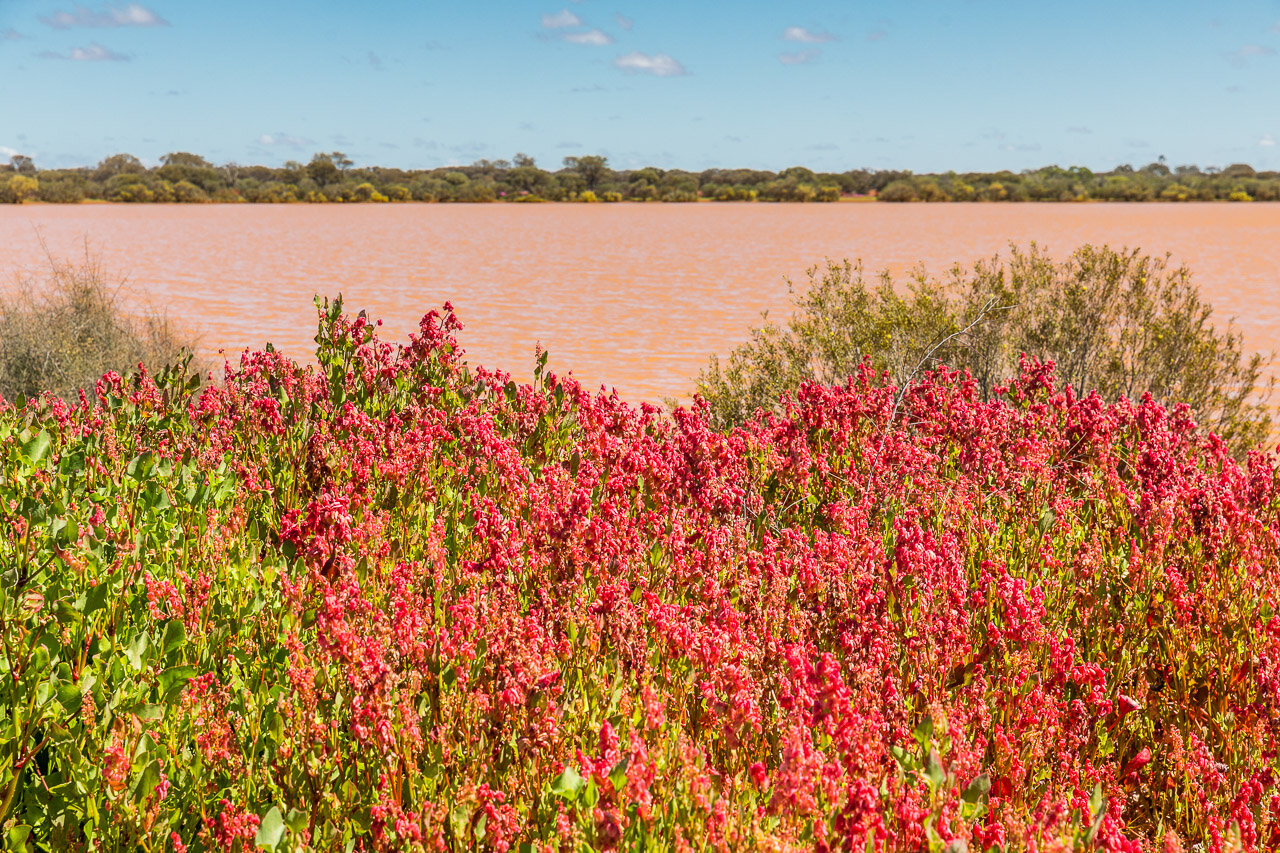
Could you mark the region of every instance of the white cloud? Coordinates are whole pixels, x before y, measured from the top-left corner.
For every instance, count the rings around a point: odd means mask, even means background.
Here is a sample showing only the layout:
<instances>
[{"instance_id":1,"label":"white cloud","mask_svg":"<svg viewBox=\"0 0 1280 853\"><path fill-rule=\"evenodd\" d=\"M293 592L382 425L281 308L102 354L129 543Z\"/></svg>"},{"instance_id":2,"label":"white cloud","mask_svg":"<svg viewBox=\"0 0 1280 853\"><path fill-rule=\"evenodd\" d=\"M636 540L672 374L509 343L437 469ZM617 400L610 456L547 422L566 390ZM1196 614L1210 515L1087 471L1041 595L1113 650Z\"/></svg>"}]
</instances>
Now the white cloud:
<instances>
[{"instance_id":1,"label":"white cloud","mask_svg":"<svg viewBox=\"0 0 1280 853\"><path fill-rule=\"evenodd\" d=\"M77 61L126 61L132 58L127 55L117 53L96 43L92 43L87 48L73 48L70 53L70 59Z\"/></svg>"},{"instance_id":2,"label":"white cloud","mask_svg":"<svg viewBox=\"0 0 1280 853\"><path fill-rule=\"evenodd\" d=\"M1262 147L1274 147L1277 143L1273 134L1268 133L1265 134L1259 139L1257 144Z\"/></svg>"},{"instance_id":3,"label":"white cloud","mask_svg":"<svg viewBox=\"0 0 1280 853\"><path fill-rule=\"evenodd\" d=\"M303 137L278 132L273 134L264 134L259 137L258 144L269 146L280 146L296 148L313 144L311 140Z\"/></svg>"},{"instance_id":4,"label":"white cloud","mask_svg":"<svg viewBox=\"0 0 1280 853\"><path fill-rule=\"evenodd\" d=\"M21 153L17 150L6 146L0 145L0 156L7 160L8 159Z\"/></svg>"},{"instance_id":5,"label":"white cloud","mask_svg":"<svg viewBox=\"0 0 1280 853\"><path fill-rule=\"evenodd\" d=\"M624 71L632 73L646 73L662 77L682 76L687 73L685 68L676 60L668 55L660 53L652 55L645 54L638 51L617 57L614 61L614 66Z\"/></svg>"},{"instance_id":6,"label":"white cloud","mask_svg":"<svg viewBox=\"0 0 1280 853\"><path fill-rule=\"evenodd\" d=\"M815 32L799 26L792 26L786 28L783 33L784 40L806 43L821 43L835 41L835 35L825 32Z\"/></svg>"},{"instance_id":7,"label":"white cloud","mask_svg":"<svg viewBox=\"0 0 1280 853\"><path fill-rule=\"evenodd\" d=\"M541 19L542 27L548 29L556 29L581 26L583 22L577 15L565 8L559 12L552 14L542 14Z\"/></svg>"},{"instance_id":8,"label":"white cloud","mask_svg":"<svg viewBox=\"0 0 1280 853\"><path fill-rule=\"evenodd\" d=\"M820 50L814 49L808 49L790 53L782 53L777 56L780 62L785 65L795 65L808 63L820 56Z\"/></svg>"},{"instance_id":9,"label":"white cloud","mask_svg":"<svg viewBox=\"0 0 1280 853\"><path fill-rule=\"evenodd\" d=\"M102 61L128 61L133 57L115 52L97 43L93 43L88 46L73 48L68 54L64 54L51 51L44 51L39 54L39 58L46 59L67 60L93 62Z\"/></svg>"},{"instance_id":10,"label":"white cloud","mask_svg":"<svg viewBox=\"0 0 1280 853\"><path fill-rule=\"evenodd\" d=\"M108 6L98 11L77 4L73 11L59 11L50 16L39 18L44 24L56 29L68 29L77 27L98 28L107 28L131 26L145 27L168 26L168 22L151 10L137 3L131 3L124 6Z\"/></svg>"},{"instance_id":11,"label":"white cloud","mask_svg":"<svg viewBox=\"0 0 1280 853\"><path fill-rule=\"evenodd\" d=\"M1235 65L1247 67L1251 58L1268 57L1276 55L1276 50L1267 45L1249 44L1227 54L1228 60Z\"/></svg>"},{"instance_id":12,"label":"white cloud","mask_svg":"<svg viewBox=\"0 0 1280 853\"><path fill-rule=\"evenodd\" d=\"M634 24L634 20L619 13L615 13L615 19L618 27L624 31L630 31ZM1276 26L1280 27L1280 23Z\"/></svg>"},{"instance_id":13,"label":"white cloud","mask_svg":"<svg viewBox=\"0 0 1280 853\"><path fill-rule=\"evenodd\" d=\"M612 44L614 40L612 37L598 29L592 29L584 32L572 32L564 35L564 40L572 43L597 46L602 46Z\"/></svg>"}]
</instances>

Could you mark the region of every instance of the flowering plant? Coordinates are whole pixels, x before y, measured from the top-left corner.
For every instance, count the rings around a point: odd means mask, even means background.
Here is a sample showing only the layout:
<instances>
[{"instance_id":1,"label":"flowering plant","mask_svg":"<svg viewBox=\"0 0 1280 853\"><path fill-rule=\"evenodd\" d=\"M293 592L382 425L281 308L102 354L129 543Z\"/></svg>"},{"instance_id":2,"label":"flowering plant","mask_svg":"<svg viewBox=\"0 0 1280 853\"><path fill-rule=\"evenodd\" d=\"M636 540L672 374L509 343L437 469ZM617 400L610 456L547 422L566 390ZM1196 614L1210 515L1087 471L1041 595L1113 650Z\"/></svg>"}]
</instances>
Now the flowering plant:
<instances>
[{"instance_id":1,"label":"flowering plant","mask_svg":"<svg viewBox=\"0 0 1280 853\"><path fill-rule=\"evenodd\" d=\"M271 350L245 354L219 387L202 387L181 365L158 376L108 376L76 407L53 398L0 412L0 708L0 827L9 850L347 850L796 849L877 851L1274 849L1280 842L1280 617L1280 488L1273 460L1257 453L1240 465L1181 410L1060 391L1052 366L1028 360L995 399L982 400L968 376L941 369L901 389L867 366L841 386L806 385L782 408L726 433L712 430L703 404L666 415L548 373L542 353L531 384L464 363L453 309L429 313L406 345L393 346L335 302L320 302L316 364L304 367Z\"/></svg>"}]
</instances>

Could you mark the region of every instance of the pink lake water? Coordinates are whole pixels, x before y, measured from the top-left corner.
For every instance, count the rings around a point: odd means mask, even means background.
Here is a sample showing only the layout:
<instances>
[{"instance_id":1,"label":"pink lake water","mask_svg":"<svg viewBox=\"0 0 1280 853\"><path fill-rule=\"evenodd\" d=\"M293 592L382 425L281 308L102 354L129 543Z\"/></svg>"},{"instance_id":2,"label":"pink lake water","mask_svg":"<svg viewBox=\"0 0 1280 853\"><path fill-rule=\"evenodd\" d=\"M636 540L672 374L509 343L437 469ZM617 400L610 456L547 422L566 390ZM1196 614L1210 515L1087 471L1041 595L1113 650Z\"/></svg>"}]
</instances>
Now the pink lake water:
<instances>
[{"instance_id":1,"label":"pink lake water","mask_svg":"<svg viewBox=\"0 0 1280 853\"><path fill-rule=\"evenodd\" d=\"M316 325L311 296L342 293L348 307L383 319L385 333L402 341L424 312L451 300L466 327L461 339L471 361L528 378L537 343L550 350L552 369L573 374L591 386L615 387L626 399L688 398L694 379L712 353L727 355L765 310L782 317L790 310L786 277L801 281L807 268L828 259L861 259L867 271L905 272L919 263L939 277L950 267L1035 241L1059 257L1086 241L1172 254L1175 262L1187 263L1220 320L1235 316L1249 348L1270 352L1280 338L1280 204L879 204L349 205L46 205L0 206L0 284L23 272L40 275L48 253L61 259L82 257L86 242L110 273L128 278L128 288L201 335L206 356L271 343L293 356L307 357Z\"/></svg>"}]
</instances>

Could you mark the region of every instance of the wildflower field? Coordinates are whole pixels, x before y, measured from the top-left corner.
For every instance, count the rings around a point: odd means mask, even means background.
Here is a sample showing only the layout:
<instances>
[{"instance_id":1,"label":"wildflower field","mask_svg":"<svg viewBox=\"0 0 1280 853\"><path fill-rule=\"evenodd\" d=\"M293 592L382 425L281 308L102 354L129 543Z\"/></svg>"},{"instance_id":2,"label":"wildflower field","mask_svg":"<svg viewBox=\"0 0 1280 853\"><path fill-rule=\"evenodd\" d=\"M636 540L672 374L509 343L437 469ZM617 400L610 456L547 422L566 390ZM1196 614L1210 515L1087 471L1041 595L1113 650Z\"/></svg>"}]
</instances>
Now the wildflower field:
<instances>
[{"instance_id":1,"label":"wildflower field","mask_svg":"<svg viewBox=\"0 0 1280 853\"><path fill-rule=\"evenodd\" d=\"M78 407L50 399L0 411L0 710L0 832L8 850L844 850L849 851L1260 850L1280 847L1280 524L1276 464L1260 453L1238 463L1182 411L1057 391L1052 366L1027 362L995 402L982 402L967 378L941 369L899 390L867 368L842 387L805 386L786 410L725 433L710 428L705 407L667 413L588 391L539 367L531 386L463 363L453 310L429 314L406 346L391 345L337 303L320 305L317 363L304 367L270 350L246 354L220 385L205 387L179 367L153 378L108 375Z\"/></svg>"}]
</instances>

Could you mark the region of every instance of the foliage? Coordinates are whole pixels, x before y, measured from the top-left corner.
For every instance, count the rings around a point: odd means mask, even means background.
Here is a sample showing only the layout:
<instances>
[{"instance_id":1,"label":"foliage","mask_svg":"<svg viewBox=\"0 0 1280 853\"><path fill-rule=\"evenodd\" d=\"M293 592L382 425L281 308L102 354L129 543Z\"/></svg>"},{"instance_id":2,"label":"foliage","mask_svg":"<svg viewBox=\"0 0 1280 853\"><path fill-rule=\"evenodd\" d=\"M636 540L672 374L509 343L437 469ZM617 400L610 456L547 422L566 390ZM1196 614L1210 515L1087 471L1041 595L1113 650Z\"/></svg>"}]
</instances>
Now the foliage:
<instances>
[{"instance_id":1,"label":"foliage","mask_svg":"<svg viewBox=\"0 0 1280 853\"><path fill-rule=\"evenodd\" d=\"M39 193L40 183L38 179L25 174L18 173L9 176L0 189L0 201L19 204L37 197Z\"/></svg>"},{"instance_id":2,"label":"foliage","mask_svg":"<svg viewBox=\"0 0 1280 853\"><path fill-rule=\"evenodd\" d=\"M463 363L452 309L429 314L406 346L392 347L335 304L320 304L317 361L302 367L271 351L245 354L222 386L199 388L183 368L125 379L109 373L81 406L50 400L0 412L0 576L0 819L10 850L404 850L745 849L853 851L1274 849L1280 842L1280 543L1280 483L1272 460L1254 454L1241 466L1179 410L1058 390L1052 370L1027 359L1000 401L983 401L974 380L940 370L899 389L865 368L841 387L803 386L786 410L718 434L704 411L637 409L539 370L530 386Z\"/></svg>"},{"instance_id":3,"label":"foliage","mask_svg":"<svg viewBox=\"0 0 1280 853\"><path fill-rule=\"evenodd\" d=\"M112 282L88 251L80 264L50 258L47 276L41 279L29 276L17 278L6 297L0 299L0 396L11 401L23 397L32 398L47 391L68 400L77 399L81 391L92 391L99 377L109 371L129 372L141 363L158 369L187 357L195 343L161 315L131 316L120 299L124 282Z\"/></svg>"},{"instance_id":4,"label":"foliage","mask_svg":"<svg viewBox=\"0 0 1280 853\"><path fill-rule=\"evenodd\" d=\"M860 267L845 261L810 270L808 286L794 294L795 313L784 326L767 320L723 364L714 357L698 380L698 391L709 403L715 423L724 426L745 421L759 408L779 410L781 395L794 393L805 380L837 385L858 371L864 357L901 385L925 367L942 362L971 373L984 400L1001 394L1000 381L1016 372L1021 354L1057 364L1060 377L1082 398L1095 389L1107 400L1152 398L1165 406L1187 403L1204 426L1216 432L1239 457L1271 434L1269 399L1273 381L1262 379L1266 362L1261 354L1245 355L1241 334L1230 321L1223 332L1213 326L1211 306L1203 301L1186 267L1171 268L1168 260L1130 251L1084 245L1059 264L1033 244L1027 252L1013 246L1007 263L998 257L975 264L971 269L953 268L946 283L929 278L919 269L904 288L898 288L887 273L869 286Z\"/></svg>"},{"instance_id":5,"label":"foliage","mask_svg":"<svg viewBox=\"0 0 1280 853\"><path fill-rule=\"evenodd\" d=\"M522 201L532 196L545 201L575 201L587 190L603 200L688 202L702 199L723 201L834 202L853 196L887 202L1164 201L1280 201L1280 172L1260 172L1238 163L1221 170L1182 165L1173 170L1160 161L1135 170L1131 164L1096 173L1086 168L1049 166L1017 172L915 174L909 171L856 169L821 173L797 165L778 172L746 169L708 169L698 172L650 167L632 170L613 170L602 155L567 156L558 172L539 168L533 157L517 153L511 161L480 159L470 165L411 170L373 166L359 167L343 152L316 153L308 164L290 160L280 168L226 164L217 167L199 155L178 151L161 156L159 166L149 169L135 156L116 153L93 168L38 170L30 157L15 154L0 170L0 201L14 201L7 187L10 175L39 176L40 200L71 203L85 198L138 202L254 202L258 203L403 201L440 202ZM375 193L356 191L367 182Z\"/></svg>"}]
</instances>

